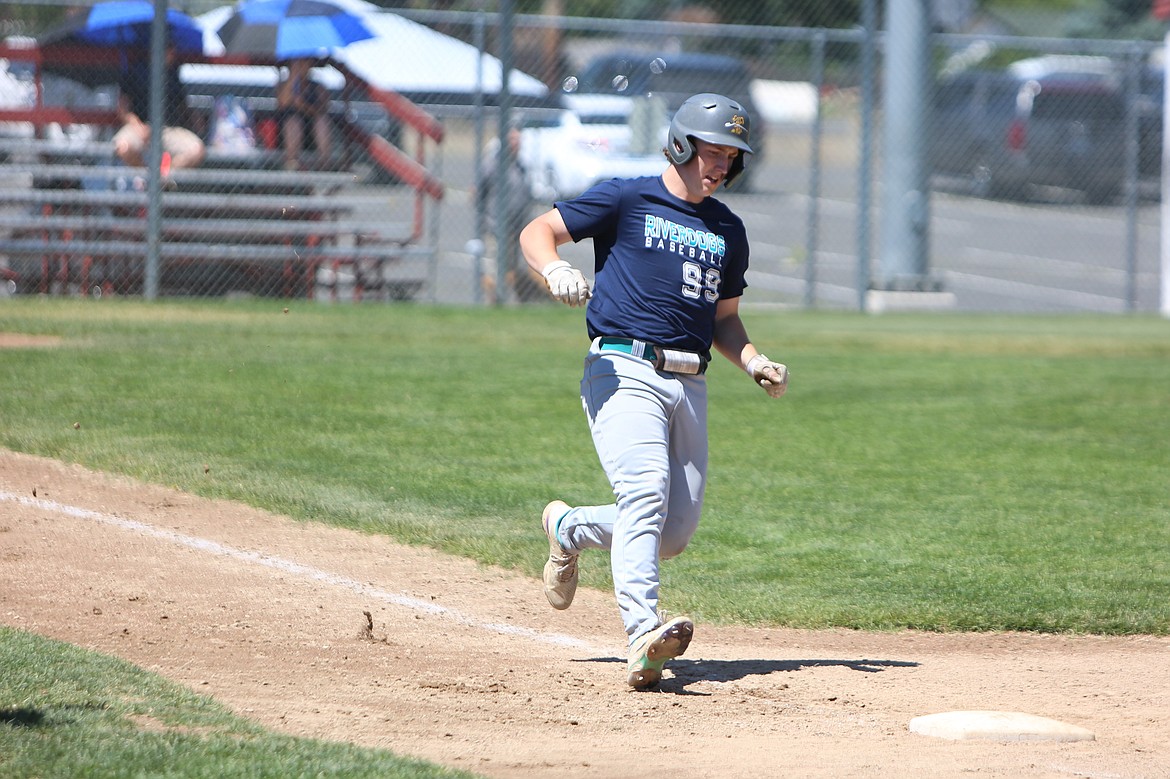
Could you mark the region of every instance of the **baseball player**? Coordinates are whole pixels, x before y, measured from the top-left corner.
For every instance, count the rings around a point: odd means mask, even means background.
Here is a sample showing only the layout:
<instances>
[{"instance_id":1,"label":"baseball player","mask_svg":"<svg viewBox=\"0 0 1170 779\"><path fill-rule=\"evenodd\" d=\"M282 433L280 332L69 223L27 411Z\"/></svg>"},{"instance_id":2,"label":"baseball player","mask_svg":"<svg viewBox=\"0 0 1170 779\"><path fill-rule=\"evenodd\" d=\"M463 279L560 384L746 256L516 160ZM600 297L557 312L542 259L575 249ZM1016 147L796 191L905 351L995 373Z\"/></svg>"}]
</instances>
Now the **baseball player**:
<instances>
[{"instance_id":1,"label":"baseball player","mask_svg":"<svg viewBox=\"0 0 1170 779\"><path fill-rule=\"evenodd\" d=\"M705 374L713 346L775 398L785 394L788 369L756 351L738 314L749 252L744 224L713 194L742 173L750 147L750 120L742 106L725 96L707 93L690 97L672 117L665 154L669 162L662 176L602 182L573 200L561 201L526 225L519 239L526 262L544 278L554 298L571 306L587 306L586 323L591 344L585 357L580 395L597 453L614 491L615 504L572 507L556 499L543 510L542 525L551 547L544 571L544 590L553 608L569 608L578 583L578 555L585 549L609 549L616 599L628 639L627 684L636 689L652 688L659 682L666 661L684 654L695 631L688 617L667 618L659 610L659 562L682 553L698 526L704 493L708 455ZM592 238L595 257L595 285L592 290L583 274L557 255L560 244Z\"/></svg>"}]
</instances>

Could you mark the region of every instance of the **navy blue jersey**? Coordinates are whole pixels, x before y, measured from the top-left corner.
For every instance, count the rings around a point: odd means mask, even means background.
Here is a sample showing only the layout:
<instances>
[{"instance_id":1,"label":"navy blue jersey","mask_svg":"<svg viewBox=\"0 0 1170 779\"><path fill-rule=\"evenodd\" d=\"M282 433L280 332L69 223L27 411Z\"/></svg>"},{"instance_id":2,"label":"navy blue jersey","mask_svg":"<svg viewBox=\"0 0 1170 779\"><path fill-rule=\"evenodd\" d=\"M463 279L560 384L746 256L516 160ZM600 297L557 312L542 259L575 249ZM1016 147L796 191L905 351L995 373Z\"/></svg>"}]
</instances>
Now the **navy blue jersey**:
<instances>
[{"instance_id":1,"label":"navy blue jersey","mask_svg":"<svg viewBox=\"0 0 1170 779\"><path fill-rule=\"evenodd\" d=\"M695 205L670 194L660 176L624 180L614 179L600 183L573 200L555 202L573 241L593 239L595 258L595 283L585 318L590 338L601 336L625 337L678 349L705 352L712 346L715 311L718 300L741 296L746 285L744 275L748 266L748 243L743 222L722 203L710 197Z\"/></svg>"}]
</instances>

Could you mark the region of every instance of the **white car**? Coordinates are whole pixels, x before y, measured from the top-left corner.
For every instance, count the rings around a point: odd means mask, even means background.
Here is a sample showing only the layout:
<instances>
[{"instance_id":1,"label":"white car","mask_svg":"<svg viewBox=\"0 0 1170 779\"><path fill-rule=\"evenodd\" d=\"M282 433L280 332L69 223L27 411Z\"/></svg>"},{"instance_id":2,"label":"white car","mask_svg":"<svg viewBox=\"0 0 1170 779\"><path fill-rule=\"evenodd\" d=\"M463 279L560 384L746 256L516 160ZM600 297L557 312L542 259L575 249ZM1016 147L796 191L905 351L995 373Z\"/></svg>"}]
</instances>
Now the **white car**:
<instances>
[{"instance_id":1,"label":"white car","mask_svg":"<svg viewBox=\"0 0 1170 779\"><path fill-rule=\"evenodd\" d=\"M661 174L668 164L663 151L667 140L669 121L665 106L660 100L649 97L636 98L613 95L568 95L563 96L563 106L548 125L523 129L518 157L526 170L532 195L536 200L546 202L575 197L596 183L613 178L631 178Z\"/></svg>"}]
</instances>

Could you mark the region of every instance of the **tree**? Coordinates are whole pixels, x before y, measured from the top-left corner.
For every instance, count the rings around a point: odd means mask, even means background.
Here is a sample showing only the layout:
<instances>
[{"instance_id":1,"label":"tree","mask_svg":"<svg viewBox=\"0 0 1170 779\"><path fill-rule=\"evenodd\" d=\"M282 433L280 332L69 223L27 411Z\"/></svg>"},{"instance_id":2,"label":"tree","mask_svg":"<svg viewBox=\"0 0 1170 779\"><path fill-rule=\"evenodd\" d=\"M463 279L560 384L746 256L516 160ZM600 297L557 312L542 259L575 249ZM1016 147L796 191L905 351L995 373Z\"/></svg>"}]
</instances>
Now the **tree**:
<instances>
[{"instance_id":1,"label":"tree","mask_svg":"<svg viewBox=\"0 0 1170 779\"><path fill-rule=\"evenodd\" d=\"M1165 34L1165 25L1153 14L1158 0L1096 0L1095 4L1078 14L1074 14L1066 25L1065 33L1072 37L1085 38L1121 38L1157 40Z\"/></svg>"}]
</instances>

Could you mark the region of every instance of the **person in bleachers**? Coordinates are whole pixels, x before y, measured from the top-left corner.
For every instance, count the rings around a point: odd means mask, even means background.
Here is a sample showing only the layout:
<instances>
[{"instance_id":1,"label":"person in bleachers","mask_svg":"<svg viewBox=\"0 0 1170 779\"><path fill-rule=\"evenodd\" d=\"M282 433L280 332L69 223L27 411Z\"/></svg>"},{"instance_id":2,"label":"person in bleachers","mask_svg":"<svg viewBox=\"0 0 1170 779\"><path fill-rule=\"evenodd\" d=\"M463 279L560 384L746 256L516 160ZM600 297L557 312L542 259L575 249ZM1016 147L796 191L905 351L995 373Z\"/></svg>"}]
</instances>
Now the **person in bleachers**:
<instances>
[{"instance_id":1,"label":"person in bleachers","mask_svg":"<svg viewBox=\"0 0 1170 779\"><path fill-rule=\"evenodd\" d=\"M162 173L166 180L171 170L196 167L202 163L206 154L205 143L193 130L194 117L187 104L186 90L180 80L174 47L168 47L164 78L163 128L160 140L163 152ZM150 84L148 63L143 57L124 70L119 84L118 117L121 124L113 139L115 153L127 166L140 167L145 166L145 154L152 134L149 124Z\"/></svg>"},{"instance_id":2,"label":"person in bleachers","mask_svg":"<svg viewBox=\"0 0 1170 779\"><path fill-rule=\"evenodd\" d=\"M328 91L310 78L310 71L314 61L310 58L297 58L286 63L286 75L278 84L276 90L277 109L275 118L281 134L284 154L284 168L296 170L303 167L302 158L306 133L311 131L316 147L316 154L321 164L327 164L332 156L332 128L328 113L330 102Z\"/></svg>"}]
</instances>

